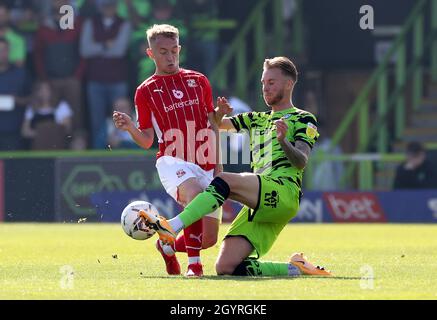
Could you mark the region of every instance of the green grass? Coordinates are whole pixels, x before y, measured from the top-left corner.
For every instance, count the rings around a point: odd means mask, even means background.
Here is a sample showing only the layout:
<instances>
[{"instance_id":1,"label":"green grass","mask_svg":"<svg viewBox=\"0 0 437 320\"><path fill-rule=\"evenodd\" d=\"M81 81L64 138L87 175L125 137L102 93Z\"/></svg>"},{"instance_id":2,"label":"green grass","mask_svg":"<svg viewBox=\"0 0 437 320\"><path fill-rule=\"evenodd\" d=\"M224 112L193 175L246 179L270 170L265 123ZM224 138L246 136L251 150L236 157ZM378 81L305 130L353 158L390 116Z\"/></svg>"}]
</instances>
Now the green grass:
<instances>
[{"instance_id":1,"label":"green grass","mask_svg":"<svg viewBox=\"0 0 437 320\"><path fill-rule=\"evenodd\" d=\"M324 265L335 273L336 278L266 278L216 277L214 271L214 262L219 250L218 246L203 252L203 260L206 276L201 279L187 279L181 276L167 276L160 256L153 247L154 241L135 241L126 236L119 225L84 224L0 224L0 299L288 299L437 299L437 225L360 225L356 224L290 225L285 229L265 260L285 261L292 252L302 251L315 263ZM66 273L61 271L63 266L70 266L74 272L71 282L65 282ZM373 283L362 278L368 276L366 266L371 266L374 275ZM179 254L182 267L186 269L186 256ZM223 226L221 233L225 232L228 226ZM118 259L112 258L116 254Z\"/></svg>"}]
</instances>

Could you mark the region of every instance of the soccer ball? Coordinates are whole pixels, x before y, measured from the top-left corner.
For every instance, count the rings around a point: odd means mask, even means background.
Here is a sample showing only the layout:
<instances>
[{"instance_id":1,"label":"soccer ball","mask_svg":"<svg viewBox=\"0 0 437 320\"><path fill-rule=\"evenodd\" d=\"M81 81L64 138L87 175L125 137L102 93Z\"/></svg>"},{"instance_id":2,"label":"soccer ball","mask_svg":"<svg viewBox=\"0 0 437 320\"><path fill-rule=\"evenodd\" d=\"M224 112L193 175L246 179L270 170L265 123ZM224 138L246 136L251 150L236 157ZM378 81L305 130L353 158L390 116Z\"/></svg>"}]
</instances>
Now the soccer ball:
<instances>
[{"instance_id":1,"label":"soccer ball","mask_svg":"<svg viewBox=\"0 0 437 320\"><path fill-rule=\"evenodd\" d=\"M146 226L143 220L139 215L139 211L141 210L149 212L157 216L158 212L157 210L151 203L143 201L136 201L129 204L123 211L121 215L121 224L124 231L127 235L136 240L145 240L153 236L157 232L147 226Z\"/></svg>"}]
</instances>

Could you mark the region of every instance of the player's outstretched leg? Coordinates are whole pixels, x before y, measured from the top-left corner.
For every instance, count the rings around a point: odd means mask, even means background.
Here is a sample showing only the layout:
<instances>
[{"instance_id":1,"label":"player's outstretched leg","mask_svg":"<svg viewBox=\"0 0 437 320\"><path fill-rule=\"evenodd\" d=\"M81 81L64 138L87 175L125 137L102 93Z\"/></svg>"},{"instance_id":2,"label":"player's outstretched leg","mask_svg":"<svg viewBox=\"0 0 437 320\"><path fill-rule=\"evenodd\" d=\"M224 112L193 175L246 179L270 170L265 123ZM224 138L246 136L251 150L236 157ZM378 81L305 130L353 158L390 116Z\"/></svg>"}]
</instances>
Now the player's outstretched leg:
<instances>
[{"instance_id":1,"label":"player's outstretched leg","mask_svg":"<svg viewBox=\"0 0 437 320\"><path fill-rule=\"evenodd\" d=\"M165 252L163 242L162 244L160 239L158 239L156 243L156 247L159 252L160 252L165 262L166 266L167 273L170 275L179 275L181 274L181 270L180 265L174 252Z\"/></svg>"},{"instance_id":2,"label":"player's outstretched leg","mask_svg":"<svg viewBox=\"0 0 437 320\"><path fill-rule=\"evenodd\" d=\"M139 214L144 220L147 225L155 230L158 234L161 241L165 244L173 245L176 239L176 234L173 229L165 218L161 216L156 216L149 212L144 211L140 209Z\"/></svg>"},{"instance_id":3,"label":"player's outstretched leg","mask_svg":"<svg viewBox=\"0 0 437 320\"><path fill-rule=\"evenodd\" d=\"M303 253L293 253L289 259L289 263L300 269L303 275L327 276L332 276L331 272L320 266L315 266L307 260Z\"/></svg>"},{"instance_id":4,"label":"player's outstretched leg","mask_svg":"<svg viewBox=\"0 0 437 320\"><path fill-rule=\"evenodd\" d=\"M296 253L291 256L288 262L264 261L248 257L254 249L251 243L245 238L241 236L232 236L225 239L222 244L219 256L216 263L216 270L218 275L250 276L259 277L281 277L290 276L295 277L303 275L331 276L331 273L323 268L314 266L300 253Z\"/></svg>"},{"instance_id":5,"label":"player's outstretched leg","mask_svg":"<svg viewBox=\"0 0 437 320\"><path fill-rule=\"evenodd\" d=\"M279 262L263 261L256 259L246 259L239 264L232 273L233 276L268 276L272 277L277 276L298 276L302 275L321 276L325 277L333 275L330 272L319 266L315 266L312 264L301 254L296 253L292 255L288 263Z\"/></svg>"},{"instance_id":6,"label":"player's outstretched leg","mask_svg":"<svg viewBox=\"0 0 437 320\"><path fill-rule=\"evenodd\" d=\"M162 242L166 244L174 244L177 235L181 230L199 220L209 213L214 211L223 205L224 201L229 197L230 192L230 188L227 182L217 176L206 189L206 190L197 195L185 208L179 215L168 221L163 217L154 215L151 213L140 211L139 214L144 220L147 225L156 230Z\"/></svg>"}]
</instances>

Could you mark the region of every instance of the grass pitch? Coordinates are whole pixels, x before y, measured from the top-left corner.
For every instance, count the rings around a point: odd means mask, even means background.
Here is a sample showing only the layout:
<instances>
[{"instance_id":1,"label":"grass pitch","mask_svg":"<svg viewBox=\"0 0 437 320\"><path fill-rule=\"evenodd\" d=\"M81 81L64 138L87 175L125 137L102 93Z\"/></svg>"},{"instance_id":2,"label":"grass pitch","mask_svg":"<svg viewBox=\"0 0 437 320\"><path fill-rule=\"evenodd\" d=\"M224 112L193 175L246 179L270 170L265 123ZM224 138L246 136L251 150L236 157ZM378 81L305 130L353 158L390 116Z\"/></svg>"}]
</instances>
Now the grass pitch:
<instances>
[{"instance_id":1,"label":"grass pitch","mask_svg":"<svg viewBox=\"0 0 437 320\"><path fill-rule=\"evenodd\" d=\"M165 271L164 264L154 246L155 239L146 241L135 241L126 236L118 224L86 224L0 224L0 299L212 299L437 299L437 225L385 225L331 224L316 225L290 224L282 233L271 251L263 260L286 261L292 252L304 252L313 263L324 265L337 276L333 278L275 278L215 277L214 264L220 245L203 252L203 261L206 275L201 279L187 279L181 276L168 276ZM183 270L186 268L186 255L178 254ZM228 227L222 226L221 231L222 236Z\"/></svg>"}]
</instances>

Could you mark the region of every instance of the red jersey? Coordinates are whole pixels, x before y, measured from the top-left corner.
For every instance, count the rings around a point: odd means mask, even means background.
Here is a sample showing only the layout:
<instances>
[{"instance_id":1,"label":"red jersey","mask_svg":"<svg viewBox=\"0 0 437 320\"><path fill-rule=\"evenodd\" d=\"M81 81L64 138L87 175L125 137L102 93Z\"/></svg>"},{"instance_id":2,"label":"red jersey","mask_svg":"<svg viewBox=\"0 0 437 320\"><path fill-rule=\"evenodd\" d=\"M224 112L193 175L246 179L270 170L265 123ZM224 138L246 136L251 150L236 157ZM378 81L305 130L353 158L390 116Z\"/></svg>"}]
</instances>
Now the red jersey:
<instances>
[{"instance_id":1,"label":"red jersey","mask_svg":"<svg viewBox=\"0 0 437 320\"><path fill-rule=\"evenodd\" d=\"M212 142L212 131L209 127L208 113L213 112L214 108L211 87L207 77L196 71L181 69L178 73L171 75L154 75L147 79L136 89L135 102L137 114L138 128L142 130L153 127L158 138L159 146L158 158L165 155L180 158L188 162L196 163L203 169L208 171L215 167L215 146Z\"/></svg>"}]
</instances>

